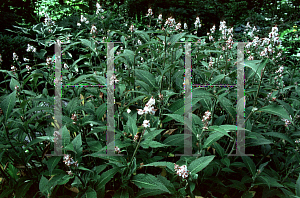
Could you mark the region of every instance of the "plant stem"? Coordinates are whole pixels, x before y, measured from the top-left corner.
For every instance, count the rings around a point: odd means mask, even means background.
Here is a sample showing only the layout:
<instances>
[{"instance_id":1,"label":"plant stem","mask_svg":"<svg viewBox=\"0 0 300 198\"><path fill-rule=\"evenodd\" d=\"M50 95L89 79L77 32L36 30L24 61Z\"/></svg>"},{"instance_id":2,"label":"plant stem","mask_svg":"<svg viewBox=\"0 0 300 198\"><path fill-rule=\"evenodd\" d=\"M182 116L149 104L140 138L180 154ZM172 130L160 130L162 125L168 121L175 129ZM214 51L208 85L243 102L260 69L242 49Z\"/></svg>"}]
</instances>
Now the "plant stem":
<instances>
[{"instance_id":1,"label":"plant stem","mask_svg":"<svg viewBox=\"0 0 300 198\"><path fill-rule=\"evenodd\" d=\"M136 154L137 150L139 146L144 133L146 129L145 128L142 134L139 139L139 141L134 152L129 165L128 167L128 171L130 169L132 162Z\"/></svg>"}]
</instances>

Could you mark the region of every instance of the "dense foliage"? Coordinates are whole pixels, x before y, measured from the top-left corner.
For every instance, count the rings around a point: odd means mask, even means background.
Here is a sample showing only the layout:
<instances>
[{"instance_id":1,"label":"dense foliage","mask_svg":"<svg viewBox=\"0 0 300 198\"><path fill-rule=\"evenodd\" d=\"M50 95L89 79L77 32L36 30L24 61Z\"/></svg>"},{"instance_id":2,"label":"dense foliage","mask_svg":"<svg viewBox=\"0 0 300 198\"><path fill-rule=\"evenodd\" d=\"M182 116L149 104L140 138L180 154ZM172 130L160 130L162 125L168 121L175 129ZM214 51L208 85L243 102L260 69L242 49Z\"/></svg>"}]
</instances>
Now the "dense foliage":
<instances>
[{"instance_id":1,"label":"dense foliage","mask_svg":"<svg viewBox=\"0 0 300 198\"><path fill-rule=\"evenodd\" d=\"M6 23L0 35L0 64L1 68L0 105L0 166L1 197L172 197L300 197L300 157L298 152L300 139L299 60L300 54L298 21L292 20L300 6L296 1L175 1L116 1L51 1L26 1L27 13L33 17L29 19L16 10L24 5L9 1L1 4L1 16L11 6L15 10L12 15L22 17L11 23ZM237 118L242 116L237 115L244 102L245 152L254 156L230 156L240 151L237 147L238 135ZM192 88L192 106L188 122L191 122L191 149L194 156L179 156L187 151L185 142L187 125L186 91L188 86ZM238 80L237 46L239 41L248 42L244 48L244 79ZM191 82L186 74L187 43L178 42L191 42L192 75ZM237 101L238 81L244 81L245 98ZM60 92L62 103L61 126L57 115L57 96ZM111 119L114 127L113 147L108 146ZM108 72L109 58L114 55L114 74ZM54 50L56 45L61 48L61 60ZM54 156L57 148L62 150L62 156ZM112 49L108 50L111 42L117 42ZM114 100L108 97L113 89ZM61 62L61 74L57 71Z\"/></svg>"}]
</instances>

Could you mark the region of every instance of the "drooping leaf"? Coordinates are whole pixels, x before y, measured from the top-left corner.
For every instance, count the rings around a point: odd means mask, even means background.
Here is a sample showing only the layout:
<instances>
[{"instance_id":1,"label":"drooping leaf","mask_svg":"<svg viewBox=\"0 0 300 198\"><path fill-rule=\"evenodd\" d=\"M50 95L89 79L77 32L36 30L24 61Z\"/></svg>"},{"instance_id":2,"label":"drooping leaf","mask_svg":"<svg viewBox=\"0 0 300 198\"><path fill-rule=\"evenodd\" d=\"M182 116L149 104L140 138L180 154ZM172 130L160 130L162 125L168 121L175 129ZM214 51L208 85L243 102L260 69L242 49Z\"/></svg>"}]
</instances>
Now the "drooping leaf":
<instances>
[{"instance_id":1,"label":"drooping leaf","mask_svg":"<svg viewBox=\"0 0 300 198\"><path fill-rule=\"evenodd\" d=\"M163 191L171 194L171 193L165 185L158 180L158 178L150 174L137 174L139 175L135 175L132 180L133 183L140 188L149 189L154 189L161 190Z\"/></svg>"},{"instance_id":2,"label":"drooping leaf","mask_svg":"<svg viewBox=\"0 0 300 198\"><path fill-rule=\"evenodd\" d=\"M12 93L5 97L3 101L0 104L0 108L2 109L4 116L4 121L5 123L8 119L10 115L11 114L16 102L16 91L13 91Z\"/></svg>"},{"instance_id":3,"label":"drooping leaf","mask_svg":"<svg viewBox=\"0 0 300 198\"><path fill-rule=\"evenodd\" d=\"M275 105L270 105L263 107L258 110L259 111L268 113L276 115L288 120L291 122L292 122L292 121L289 115L285 109L281 106Z\"/></svg>"},{"instance_id":4,"label":"drooping leaf","mask_svg":"<svg viewBox=\"0 0 300 198\"><path fill-rule=\"evenodd\" d=\"M246 156L242 156L242 159L244 163L245 164L247 169L249 170L253 177L256 173L256 167L253 161L250 157Z\"/></svg>"}]
</instances>

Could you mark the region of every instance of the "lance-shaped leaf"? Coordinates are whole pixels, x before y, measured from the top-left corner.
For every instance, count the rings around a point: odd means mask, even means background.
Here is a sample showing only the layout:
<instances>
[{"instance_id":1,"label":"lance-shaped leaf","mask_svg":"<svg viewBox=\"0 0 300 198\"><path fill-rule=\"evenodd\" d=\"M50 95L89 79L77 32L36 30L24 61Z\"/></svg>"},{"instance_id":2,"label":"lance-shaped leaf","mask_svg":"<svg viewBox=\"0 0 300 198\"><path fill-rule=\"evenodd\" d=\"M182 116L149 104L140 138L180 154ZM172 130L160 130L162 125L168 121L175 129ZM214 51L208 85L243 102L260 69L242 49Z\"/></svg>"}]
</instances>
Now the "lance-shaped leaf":
<instances>
[{"instance_id":1,"label":"lance-shaped leaf","mask_svg":"<svg viewBox=\"0 0 300 198\"><path fill-rule=\"evenodd\" d=\"M190 171L190 174L195 174L199 172L205 168L214 158L216 156L204 156L206 157L202 157L195 160L191 162L191 163L188 167L187 169Z\"/></svg>"},{"instance_id":2,"label":"lance-shaped leaf","mask_svg":"<svg viewBox=\"0 0 300 198\"><path fill-rule=\"evenodd\" d=\"M282 106L274 105L270 105L263 107L257 111L260 111L276 115L288 120L291 122L292 122L292 120L287 112Z\"/></svg>"},{"instance_id":3,"label":"lance-shaped leaf","mask_svg":"<svg viewBox=\"0 0 300 198\"><path fill-rule=\"evenodd\" d=\"M15 91L10 94L1 102L0 107L2 109L4 116L4 122L6 122L7 121L9 117L12 112L14 105L15 107L16 97L16 91Z\"/></svg>"}]
</instances>

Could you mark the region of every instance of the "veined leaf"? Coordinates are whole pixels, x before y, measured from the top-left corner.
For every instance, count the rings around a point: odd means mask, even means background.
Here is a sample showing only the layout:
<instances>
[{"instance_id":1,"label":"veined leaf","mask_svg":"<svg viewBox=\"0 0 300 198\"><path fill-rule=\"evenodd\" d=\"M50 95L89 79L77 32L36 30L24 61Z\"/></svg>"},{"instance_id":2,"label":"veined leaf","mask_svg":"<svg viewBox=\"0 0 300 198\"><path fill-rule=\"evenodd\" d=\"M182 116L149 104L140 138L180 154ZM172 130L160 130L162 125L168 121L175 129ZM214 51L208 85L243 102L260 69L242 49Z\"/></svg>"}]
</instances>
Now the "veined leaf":
<instances>
[{"instance_id":1,"label":"veined leaf","mask_svg":"<svg viewBox=\"0 0 300 198\"><path fill-rule=\"evenodd\" d=\"M257 111L260 111L276 115L288 120L291 122L292 122L292 120L285 109L281 106L275 105L270 105L263 107Z\"/></svg>"},{"instance_id":2,"label":"veined leaf","mask_svg":"<svg viewBox=\"0 0 300 198\"><path fill-rule=\"evenodd\" d=\"M199 172L203 169L213 160L215 156L213 155L211 156L209 156L201 157L191 162L187 169L189 170L191 174L195 174Z\"/></svg>"},{"instance_id":3,"label":"veined leaf","mask_svg":"<svg viewBox=\"0 0 300 198\"><path fill-rule=\"evenodd\" d=\"M12 112L14 105L15 107L16 97L16 91L14 91L6 97L5 98L1 103L0 106L1 110L2 109L4 116L4 122L6 122L7 121L9 117Z\"/></svg>"},{"instance_id":4,"label":"veined leaf","mask_svg":"<svg viewBox=\"0 0 300 198\"><path fill-rule=\"evenodd\" d=\"M204 143L203 147L206 148L207 148L215 142L217 141L225 135L222 133L211 133Z\"/></svg>"},{"instance_id":5,"label":"veined leaf","mask_svg":"<svg viewBox=\"0 0 300 198\"><path fill-rule=\"evenodd\" d=\"M154 89L156 86L156 84L155 77L148 71L136 69L135 71L135 75L142 81L149 85L150 87L150 88Z\"/></svg>"},{"instance_id":6,"label":"veined leaf","mask_svg":"<svg viewBox=\"0 0 300 198\"><path fill-rule=\"evenodd\" d=\"M106 183L109 182L120 169L119 167L115 167L117 168L113 168L101 174L100 178L99 179L96 184L96 190L100 189L105 186Z\"/></svg>"},{"instance_id":7,"label":"veined leaf","mask_svg":"<svg viewBox=\"0 0 300 198\"><path fill-rule=\"evenodd\" d=\"M139 175L135 175L132 180L133 183L140 188L150 189L154 189L161 190L170 194L172 194L171 193L163 183L162 183L154 176L150 174L137 174Z\"/></svg>"},{"instance_id":8,"label":"veined leaf","mask_svg":"<svg viewBox=\"0 0 300 198\"><path fill-rule=\"evenodd\" d=\"M251 172L251 173L253 177L256 173L256 167L254 163L250 157L246 156L242 156L242 159L248 170Z\"/></svg>"}]
</instances>

